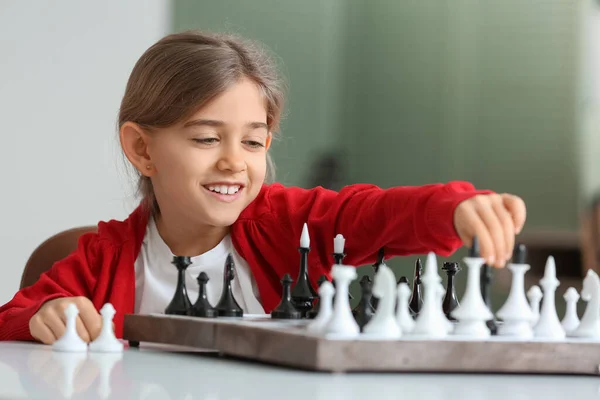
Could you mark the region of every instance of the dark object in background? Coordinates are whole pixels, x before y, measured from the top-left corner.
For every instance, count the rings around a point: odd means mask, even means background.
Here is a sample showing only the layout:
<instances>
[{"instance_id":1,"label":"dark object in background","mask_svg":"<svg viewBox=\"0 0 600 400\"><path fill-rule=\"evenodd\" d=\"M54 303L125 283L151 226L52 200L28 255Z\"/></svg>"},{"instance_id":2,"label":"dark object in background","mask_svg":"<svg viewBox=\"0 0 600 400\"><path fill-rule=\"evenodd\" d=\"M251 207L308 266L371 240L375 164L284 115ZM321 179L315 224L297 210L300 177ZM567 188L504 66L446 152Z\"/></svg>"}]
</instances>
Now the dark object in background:
<instances>
[{"instance_id":1,"label":"dark object in background","mask_svg":"<svg viewBox=\"0 0 600 400\"><path fill-rule=\"evenodd\" d=\"M308 170L309 170L311 174L308 180L308 187L316 187L320 186L327 189L338 191L344 186L343 181L343 169L340 154L331 152L333 153L324 153L320 155Z\"/></svg>"}]
</instances>

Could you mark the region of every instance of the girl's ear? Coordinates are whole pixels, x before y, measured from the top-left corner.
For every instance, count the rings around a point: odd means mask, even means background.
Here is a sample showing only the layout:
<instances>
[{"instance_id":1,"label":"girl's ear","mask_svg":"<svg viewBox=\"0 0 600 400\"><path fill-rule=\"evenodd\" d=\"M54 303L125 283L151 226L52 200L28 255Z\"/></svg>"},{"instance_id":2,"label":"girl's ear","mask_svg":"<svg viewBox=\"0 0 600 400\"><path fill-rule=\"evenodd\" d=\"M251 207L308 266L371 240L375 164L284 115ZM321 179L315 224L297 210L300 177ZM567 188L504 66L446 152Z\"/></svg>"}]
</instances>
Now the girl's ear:
<instances>
[{"instance_id":1,"label":"girl's ear","mask_svg":"<svg viewBox=\"0 0 600 400\"><path fill-rule=\"evenodd\" d=\"M155 170L147 150L148 148L149 136L138 124L131 122L125 122L120 129L120 140L121 146L127 158L138 171L143 175L148 177L152 176Z\"/></svg>"},{"instance_id":2,"label":"girl's ear","mask_svg":"<svg viewBox=\"0 0 600 400\"><path fill-rule=\"evenodd\" d=\"M265 147L267 151L270 147L272 140L272 135L269 131L269 133L266 139L265 146Z\"/></svg>"}]
</instances>

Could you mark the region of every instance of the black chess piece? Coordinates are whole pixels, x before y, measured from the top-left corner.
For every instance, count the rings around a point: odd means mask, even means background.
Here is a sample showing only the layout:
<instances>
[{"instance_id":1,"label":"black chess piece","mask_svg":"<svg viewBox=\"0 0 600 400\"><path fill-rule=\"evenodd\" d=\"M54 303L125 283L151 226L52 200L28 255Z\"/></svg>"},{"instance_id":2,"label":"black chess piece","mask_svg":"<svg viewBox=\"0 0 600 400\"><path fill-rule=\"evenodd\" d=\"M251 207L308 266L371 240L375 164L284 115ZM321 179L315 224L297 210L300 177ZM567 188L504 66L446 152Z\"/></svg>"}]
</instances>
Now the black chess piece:
<instances>
[{"instance_id":1,"label":"black chess piece","mask_svg":"<svg viewBox=\"0 0 600 400\"><path fill-rule=\"evenodd\" d=\"M291 295L291 290L290 288L293 281L290 275L286 273L281 280L282 286L282 298L279 304L271 313L271 317L274 319L299 319L302 317L302 313L295 308L292 302Z\"/></svg>"},{"instance_id":2,"label":"black chess piece","mask_svg":"<svg viewBox=\"0 0 600 400\"><path fill-rule=\"evenodd\" d=\"M207 273L203 271L198 275L197 280L199 287L199 294L197 300L192 307L190 311L191 316L206 318L214 318L218 315L217 311L210 303L207 297L206 290L206 285L209 280Z\"/></svg>"},{"instance_id":3,"label":"black chess piece","mask_svg":"<svg viewBox=\"0 0 600 400\"><path fill-rule=\"evenodd\" d=\"M294 286L291 291L292 301L295 308L302 313L302 316L306 316L308 312L313 306L313 302L318 296L318 295L310 283L308 276L308 254L311 249L300 246L299 250L301 254L301 258L299 274Z\"/></svg>"},{"instance_id":4,"label":"black chess piece","mask_svg":"<svg viewBox=\"0 0 600 400\"><path fill-rule=\"evenodd\" d=\"M223 287L220 299L218 303L215 307L218 313L218 316L231 317L243 317L243 311L233 296L231 282L235 277L233 255L229 253L226 260L224 272Z\"/></svg>"},{"instance_id":5,"label":"black chess piece","mask_svg":"<svg viewBox=\"0 0 600 400\"><path fill-rule=\"evenodd\" d=\"M374 271L374 275L378 274L379 266L385 263L385 252L383 247L379 249L377 258L376 262L372 265ZM378 301L379 300L376 296L372 296L371 299L371 305L375 310L377 309Z\"/></svg>"},{"instance_id":6,"label":"black chess piece","mask_svg":"<svg viewBox=\"0 0 600 400\"><path fill-rule=\"evenodd\" d=\"M362 294L358 304L352 311L354 317L362 332L363 327L368 323L374 314L375 310L372 306L371 302L372 298L372 280L368 275L364 275L360 280L361 292Z\"/></svg>"},{"instance_id":7,"label":"black chess piece","mask_svg":"<svg viewBox=\"0 0 600 400\"><path fill-rule=\"evenodd\" d=\"M482 297L486 305L493 315L491 297L491 282L493 277L491 267L485 263L482 266L480 273L480 288ZM474 236L471 247L469 251L469 257L477 258L480 257L480 246L478 237ZM492 335L496 335L497 331L497 326L494 317L486 322L486 324Z\"/></svg>"},{"instance_id":8,"label":"black chess piece","mask_svg":"<svg viewBox=\"0 0 600 400\"><path fill-rule=\"evenodd\" d=\"M459 306L458 298L457 297L454 282L455 275L461 270L457 262L444 262L442 269L446 272L447 276L447 287L444 299L442 304L442 308L444 313L449 320L453 321L457 320L450 315L450 314L455 308Z\"/></svg>"},{"instance_id":9,"label":"black chess piece","mask_svg":"<svg viewBox=\"0 0 600 400\"><path fill-rule=\"evenodd\" d=\"M409 301L409 308L413 316L418 315L422 307L423 299L421 290L421 286L422 280L421 278L423 269L422 264L420 258L417 258L415 266L415 272L411 297Z\"/></svg>"},{"instance_id":10,"label":"black chess piece","mask_svg":"<svg viewBox=\"0 0 600 400\"><path fill-rule=\"evenodd\" d=\"M185 272L188 266L192 264L190 257L182 256L174 256L172 262L177 267L178 273L176 289L173 298L165 310L165 314L174 315L188 315L192 305L189 299L185 283Z\"/></svg>"},{"instance_id":11,"label":"black chess piece","mask_svg":"<svg viewBox=\"0 0 600 400\"><path fill-rule=\"evenodd\" d=\"M526 246L523 244L518 244L514 247L513 252L512 259L512 263L517 264L524 264L526 263L527 253Z\"/></svg>"},{"instance_id":12,"label":"black chess piece","mask_svg":"<svg viewBox=\"0 0 600 400\"><path fill-rule=\"evenodd\" d=\"M314 304L312 309L308 312L307 313L306 317L310 319L314 319L318 314L320 305L320 296L317 296L317 298ZM328 280L326 276L327 275L321 275L317 282L318 283L318 287L320 287L323 282Z\"/></svg>"}]
</instances>

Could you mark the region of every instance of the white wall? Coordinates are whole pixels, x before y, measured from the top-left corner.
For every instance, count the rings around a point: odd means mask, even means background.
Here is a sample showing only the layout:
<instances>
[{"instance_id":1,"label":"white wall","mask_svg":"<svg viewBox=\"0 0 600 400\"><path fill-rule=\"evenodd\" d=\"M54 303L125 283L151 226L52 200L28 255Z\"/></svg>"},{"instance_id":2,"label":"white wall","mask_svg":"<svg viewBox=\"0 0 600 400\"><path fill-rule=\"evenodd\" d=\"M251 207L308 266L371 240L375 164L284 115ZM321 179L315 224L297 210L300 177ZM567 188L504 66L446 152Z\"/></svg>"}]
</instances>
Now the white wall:
<instances>
[{"instance_id":1,"label":"white wall","mask_svg":"<svg viewBox=\"0 0 600 400\"><path fill-rule=\"evenodd\" d=\"M119 0L96 2L73 0L51 1L3 0L0 4L0 250L2 257L0 268L0 305L9 301L17 290L24 264L35 247L48 237L62 230L113 218L124 218L135 205L134 188L119 149L115 127L119 103L130 71L141 52L170 30L170 5L168 0Z\"/></svg>"}]
</instances>

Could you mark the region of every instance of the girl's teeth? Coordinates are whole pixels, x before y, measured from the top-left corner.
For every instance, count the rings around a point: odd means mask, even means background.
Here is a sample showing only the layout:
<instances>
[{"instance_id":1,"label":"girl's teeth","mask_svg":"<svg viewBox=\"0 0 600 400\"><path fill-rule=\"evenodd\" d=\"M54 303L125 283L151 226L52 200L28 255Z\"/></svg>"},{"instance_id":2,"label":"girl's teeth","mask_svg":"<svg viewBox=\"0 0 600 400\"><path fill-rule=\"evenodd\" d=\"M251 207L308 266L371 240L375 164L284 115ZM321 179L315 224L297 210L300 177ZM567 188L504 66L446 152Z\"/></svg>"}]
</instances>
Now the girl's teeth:
<instances>
[{"instance_id":1,"label":"girl's teeth","mask_svg":"<svg viewBox=\"0 0 600 400\"><path fill-rule=\"evenodd\" d=\"M237 192L237 188L232 186L230 186L227 190L227 194L233 194Z\"/></svg>"},{"instance_id":2,"label":"girl's teeth","mask_svg":"<svg viewBox=\"0 0 600 400\"><path fill-rule=\"evenodd\" d=\"M215 192L223 194L229 194L229 195L237 193L239 191L239 187L237 186L228 186L230 187L223 185L219 186L209 186L208 189Z\"/></svg>"}]
</instances>

